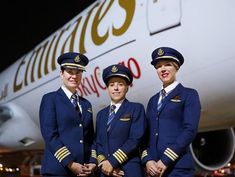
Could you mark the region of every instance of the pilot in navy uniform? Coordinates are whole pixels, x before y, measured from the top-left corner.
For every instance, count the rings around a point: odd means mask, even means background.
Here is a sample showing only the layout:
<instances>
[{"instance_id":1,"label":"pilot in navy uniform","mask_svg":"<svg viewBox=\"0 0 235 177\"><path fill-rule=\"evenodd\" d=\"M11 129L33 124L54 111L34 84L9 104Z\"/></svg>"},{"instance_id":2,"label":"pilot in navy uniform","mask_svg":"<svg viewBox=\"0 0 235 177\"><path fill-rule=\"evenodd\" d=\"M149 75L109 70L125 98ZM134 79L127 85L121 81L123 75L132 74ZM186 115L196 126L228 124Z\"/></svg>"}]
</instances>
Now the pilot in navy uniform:
<instances>
[{"instance_id":1,"label":"pilot in navy uniform","mask_svg":"<svg viewBox=\"0 0 235 177\"><path fill-rule=\"evenodd\" d=\"M71 177L74 176L88 176L92 174L97 162L96 157L96 151L94 147L92 150L92 145L94 137L93 116L91 103L87 100L79 96L76 90L81 81L83 71L85 71L85 67L89 61L87 57L79 53L71 52L60 55L57 61L60 65L61 69L60 74L63 83L61 87L56 91L45 94L41 100L40 111L40 126L42 135L44 139L45 145L44 157L43 159L41 172L44 177L49 176Z\"/></svg>"},{"instance_id":2,"label":"pilot in navy uniform","mask_svg":"<svg viewBox=\"0 0 235 177\"><path fill-rule=\"evenodd\" d=\"M145 114L144 106L142 104L128 101L126 98L126 93L128 92L129 86L133 82L133 77L131 72L128 68L124 66L119 64L114 64L116 65L111 65L104 69L102 77L107 87L108 93L111 100L111 104L98 112L96 120L96 142L97 152L98 166L101 172L100 176L107 176L143 177L143 169L140 156L141 156L139 149L144 134L146 121Z\"/></svg>"},{"instance_id":3,"label":"pilot in navy uniform","mask_svg":"<svg viewBox=\"0 0 235 177\"><path fill-rule=\"evenodd\" d=\"M198 93L195 89L183 87L183 85L176 81L176 74L180 67L184 63L184 59L181 53L172 48L166 47L162 47L155 49L152 53L152 60L151 64L156 68L159 79L162 81L162 90L151 97L148 103L146 112L149 132L148 144L142 154L142 161L146 166L146 170L149 176L186 177L190 177L194 176L194 167L189 147L197 133L200 116L201 107Z\"/></svg>"}]
</instances>

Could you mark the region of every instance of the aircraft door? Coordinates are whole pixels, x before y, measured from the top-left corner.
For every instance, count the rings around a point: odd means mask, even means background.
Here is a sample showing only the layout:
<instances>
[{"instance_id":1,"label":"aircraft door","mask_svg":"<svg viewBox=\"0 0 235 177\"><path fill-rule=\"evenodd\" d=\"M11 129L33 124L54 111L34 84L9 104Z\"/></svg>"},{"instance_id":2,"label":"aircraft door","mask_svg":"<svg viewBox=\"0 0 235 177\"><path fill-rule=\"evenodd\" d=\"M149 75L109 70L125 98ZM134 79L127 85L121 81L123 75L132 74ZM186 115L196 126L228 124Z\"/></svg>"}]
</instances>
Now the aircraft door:
<instances>
[{"instance_id":1,"label":"aircraft door","mask_svg":"<svg viewBox=\"0 0 235 177\"><path fill-rule=\"evenodd\" d=\"M151 35L157 33L174 27L180 25L180 22L182 13L181 4L181 0L148 0L147 9L147 18L148 28Z\"/></svg>"}]
</instances>

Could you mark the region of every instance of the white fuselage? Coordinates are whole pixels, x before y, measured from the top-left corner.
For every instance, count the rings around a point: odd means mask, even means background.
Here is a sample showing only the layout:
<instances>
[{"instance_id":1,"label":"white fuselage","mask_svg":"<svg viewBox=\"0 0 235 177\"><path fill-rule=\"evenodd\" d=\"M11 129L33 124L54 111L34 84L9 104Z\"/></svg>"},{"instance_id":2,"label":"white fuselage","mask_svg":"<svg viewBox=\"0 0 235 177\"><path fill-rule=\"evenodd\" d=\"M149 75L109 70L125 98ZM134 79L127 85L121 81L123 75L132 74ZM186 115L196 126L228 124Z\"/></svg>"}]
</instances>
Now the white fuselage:
<instances>
[{"instance_id":1,"label":"white fuselage","mask_svg":"<svg viewBox=\"0 0 235 177\"><path fill-rule=\"evenodd\" d=\"M91 60L84 75L79 89L80 95L86 97L93 104L94 120L97 111L110 103L107 95L105 86L102 80L102 70L108 65L120 62L129 67L134 75L133 84L129 90L127 97L130 100L142 103L146 106L150 97L161 89L161 85L154 67L150 64L152 51L156 48L162 46L174 47L184 55L185 62L177 74L177 80L185 86L195 88L199 93L202 106L202 111L199 131L204 131L235 126L235 84L234 80L235 76L234 68L235 64L235 17L235 1L231 0L217 1L216 3L212 0L167 0L163 1L137 0L131 0L123 4L119 1L99 1L95 3L45 40L3 72L0 76L0 106L11 108L12 118L0 125L0 146L11 146L17 148L22 145L17 141L27 136L38 142L34 147L41 147L42 142L39 125L39 107L42 95L48 92L57 90L62 83L59 77L60 68L56 61L57 57L62 53L68 51L74 51L84 53ZM13 129L17 130L17 139L12 133Z\"/></svg>"}]
</instances>

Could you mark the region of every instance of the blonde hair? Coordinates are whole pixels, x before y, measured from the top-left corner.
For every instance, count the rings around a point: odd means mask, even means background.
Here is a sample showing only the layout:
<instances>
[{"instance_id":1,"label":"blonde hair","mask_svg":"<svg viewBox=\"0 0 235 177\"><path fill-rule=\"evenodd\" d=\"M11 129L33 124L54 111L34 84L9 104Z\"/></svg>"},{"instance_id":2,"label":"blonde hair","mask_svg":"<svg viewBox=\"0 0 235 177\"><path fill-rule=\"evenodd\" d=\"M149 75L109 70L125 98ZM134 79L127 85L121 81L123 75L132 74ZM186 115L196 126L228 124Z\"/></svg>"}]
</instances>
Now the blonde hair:
<instances>
[{"instance_id":1,"label":"blonde hair","mask_svg":"<svg viewBox=\"0 0 235 177\"><path fill-rule=\"evenodd\" d=\"M180 66L179 68L178 62L177 64L175 61L173 61L171 62L176 69L177 70L179 70Z\"/></svg>"}]
</instances>

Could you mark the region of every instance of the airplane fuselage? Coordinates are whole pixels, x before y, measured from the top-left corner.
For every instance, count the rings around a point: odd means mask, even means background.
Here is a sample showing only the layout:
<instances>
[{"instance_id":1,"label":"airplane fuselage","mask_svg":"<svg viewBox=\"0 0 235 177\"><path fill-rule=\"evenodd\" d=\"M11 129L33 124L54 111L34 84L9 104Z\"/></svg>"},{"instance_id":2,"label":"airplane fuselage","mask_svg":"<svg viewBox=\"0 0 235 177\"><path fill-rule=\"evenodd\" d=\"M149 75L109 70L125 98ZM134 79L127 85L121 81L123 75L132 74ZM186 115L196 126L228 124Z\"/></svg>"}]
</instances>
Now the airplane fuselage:
<instances>
[{"instance_id":1,"label":"airplane fuselage","mask_svg":"<svg viewBox=\"0 0 235 177\"><path fill-rule=\"evenodd\" d=\"M7 69L1 73L0 98L1 118L0 131L0 146L15 148L43 148L43 143L40 132L39 123L39 106L43 94L58 89L62 83L59 77L60 68L56 61L57 57L62 53L69 51L84 53L91 60L83 77L82 82L78 88L80 95L90 100L93 106L94 114L109 103L105 85L102 80L102 71L106 66L116 63L122 63L132 71L134 78L133 84L129 90L127 97L130 100L142 103L146 106L150 97L161 89L161 84L154 69L151 64L151 52L156 48L162 46L169 46L177 49L185 56L185 62L177 74L177 80L187 87L195 88L199 93L202 106L202 111L199 132L232 127L235 127L235 91L235 72L233 72L235 64L235 44L235 17L235 2L231 0L215 2L211 0L204 1L200 0L173 0L159 1L141 0L100 1L96 2L25 55ZM13 130L17 132L16 136L12 134ZM35 141L27 144L27 140Z\"/></svg>"}]
</instances>

